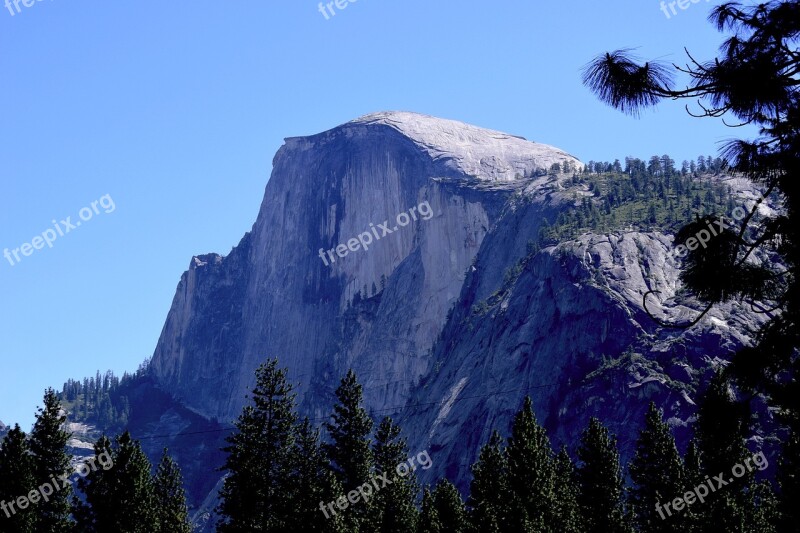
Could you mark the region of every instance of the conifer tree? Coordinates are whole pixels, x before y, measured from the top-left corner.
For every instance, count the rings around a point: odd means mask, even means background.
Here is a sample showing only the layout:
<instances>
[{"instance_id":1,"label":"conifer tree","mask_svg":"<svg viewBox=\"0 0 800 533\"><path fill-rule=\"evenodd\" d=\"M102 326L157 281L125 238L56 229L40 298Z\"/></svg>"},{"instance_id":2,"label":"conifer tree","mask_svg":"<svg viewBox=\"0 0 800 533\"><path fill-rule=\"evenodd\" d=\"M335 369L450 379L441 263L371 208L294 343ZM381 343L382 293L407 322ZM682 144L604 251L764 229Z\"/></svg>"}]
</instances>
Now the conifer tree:
<instances>
[{"instance_id":1,"label":"conifer tree","mask_svg":"<svg viewBox=\"0 0 800 533\"><path fill-rule=\"evenodd\" d=\"M442 532L453 533L467 533L469 525L464 502L457 488L448 479L442 479L437 484L432 495L436 516Z\"/></svg>"},{"instance_id":2,"label":"conifer tree","mask_svg":"<svg viewBox=\"0 0 800 533\"><path fill-rule=\"evenodd\" d=\"M64 430L66 417L56 393L51 387L44 392L43 407L38 409L30 440L30 450L33 457L33 466L34 486L41 486L66 473L70 473L70 456L67 452L66 447L70 434ZM37 503L34 511L35 517L35 531L43 533L66 533L71 529L70 510L71 487L68 485L55 492L47 501L41 500Z\"/></svg>"},{"instance_id":3,"label":"conifer tree","mask_svg":"<svg viewBox=\"0 0 800 533\"><path fill-rule=\"evenodd\" d=\"M498 533L512 530L510 523L510 497L508 465L507 457L502 445L502 439L499 433L495 430L487 444L482 447L478 460L472 467L473 478L470 487L470 493L468 504L471 525L474 529L486 533Z\"/></svg>"},{"instance_id":4,"label":"conifer tree","mask_svg":"<svg viewBox=\"0 0 800 533\"><path fill-rule=\"evenodd\" d=\"M511 504L511 518L514 529L535 532L550 532L550 526L553 522L554 486L554 458L550 442L544 429L537 422L534 414L530 397L526 397L522 408L515 417L512 426L512 434L509 438L506 453L508 460L508 481L513 500Z\"/></svg>"},{"instance_id":5,"label":"conifer tree","mask_svg":"<svg viewBox=\"0 0 800 533\"><path fill-rule=\"evenodd\" d=\"M344 530L342 517L335 505L330 509L327 504L334 502L342 495L335 478L330 469L330 464L321 447L318 429L314 428L306 416L297 427L293 455L293 472L291 478L292 492L292 506L295 511L293 516L311 531L335 533Z\"/></svg>"},{"instance_id":6,"label":"conifer tree","mask_svg":"<svg viewBox=\"0 0 800 533\"><path fill-rule=\"evenodd\" d=\"M33 473L34 464L30 455L26 435L17 424L4 437L0 446L0 532L7 533L34 533L34 519L35 505L22 510L17 503L17 498L27 495L35 488Z\"/></svg>"},{"instance_id":7,"label":"conifer tree","mask_svg":"<svg viewBox=\"0 0 800 533\"><path fill-rule=\"evenodd\" d=\"M151 533L158 530L156 506L151 470L152 466L138 442L127 432L115 438L114 446L104 435L95 444L95 466L99 464L105 466L93 468L87 476L78 480L78 487L86 497L85 505L76 497L73 502L78 528L82 533L102 533L110 531L117 531L133 533Z\"/></svg>"},{"instance_id":8,"label":"conifer tree","mask_svg":"<svg viewBox=\"0 0 800 533\"><path fill-rule=\"evenodd\" d=\"M748 432L749 407L736 400L729 380L722 371L718 371L712 379L700 402L695 434L702 461L702 472L708 477L724 474L725 485L711 492L702 508L696 510L700 531L709 531L719 528L748 532L768 532L773 530L776 517L776 501L769 485L756 482L755 472L747 470L740 478L733 478L730 474L734 465L744 465L752 455L745 446L745 438Z\"/></svg>"},{"instance_id":9,"label":"conifer tree","mask_svg":"<svg viewBox=\"0 0 800 533\"><path fill-rule=\"evenodd\" d=\"M683 460L683 477L685 486L693 488L705 482L705 476L702 470L700 452L695 439L692 439L689 444ZM702 532L702 522L703 512L708 508L693 506L689 506L686 510L683 519L683 524L687 533L698 533Z\"/></svg>"},{"instance_id":10,"label":"conifer tree","mask_svg":"<svg viewBox=\"0 0 800 533\"><path fill-rule=\"evenodd\" d=\"M623 483L618 452L616 446L616 441L598 419L591 417L588 428L582 433L578 456L580 463L577 473L580 491L579 498L583 521L587 533L628 533L631 529L627 522L623 501Z\"/></svg>"},{"instance_id":11,"label":"conifer tree","mask_svg":"<svg viewBox=\"0 0 800 533\"><path fill-rule=\"evenodd\" d=\"M167 453L167 448L164 448L161 459L153 479L155 502L156 517L158 524L157 533L191 533L192 529L188 519L188 511L182 477L179 466L175 462Z\"/></svg>"},{"instance_id":12,"label":"conifer tree","mask_svg":"<svg viewBox=\"0 0 800 533\"><path fill-rule=\"evenodd\" d=\"M641 531L656 533L665 533L685 528L680 516L668 517L660 507L664 504L681 495L690 488L685 482L682 462L669 427L663 420L661 411L651 402L646 415L645 426L641 431L637 442L635 455L630 463L629 472L634 485L631 491L631 506L635 523Z\"/></svg>"},{"instance_id":13,"label":"conifer tree","mask_svg":"<svg viewBox=\"0 0 800 533\"><path fill-rule=\"evenodd\" d=\"M372 472L373 460L370 435L373 423L363 406L363 398L362 387L358 382L354 372L350 369L335 392L337 400L331 422L324 424L332 441L323 447L332 462L332 468L341 486L343 494L347 494L369 480ZM348 506L345 512L346 527L357 528L368 519L369 502Z\"/></svg>"},{"instance_id":14,"label":"conifer tree","mask_svg":"<svg viewBox=\"0 0 800 533\"><path fill-rule=\"evenodd\" d=\"M700 401L695 433L697 444L702 457L702 464L705 472L729 471L732 465L743 461L749 455L745 444L748 410L735 399L730 383L722 371L717 371Z\"/></svg>"},{"instance_id":15,"label":"conifer tree","mask_svg":"<svg viewBox=\"0 0 800 533\"><path fill-rule=\"evenodd\" d=\"M78 479L77 486L85 501L76 496L72 503L72 512L77 524L76 529L82 533L92 533L102 531L102 527L110 527L114 522L114 493L116 482L113 478L114 474L106 471L99 460L103 457L104 463L113 465L114 451L110 440L104 434L94 443L94 463L101 465L88 473L84 478Z\"/></svg>"},{"instance_id":16,"label":"conifer tree","mask_svg":"<svg viewBox=\"0 0 800 533\"><path fill-rule=\"evenodd\" d=\"M228 472L220 492L221 501L217 510L222 517L217 530L223 533L250 531L287 531L293 514L291 507L291 461L294 442L294 426L296 422L295 397L285 369L278 369L276 358L260 365L256 371L256 381L252 394L252 405L246 405L235 423L236 432L226 438L228 445L223 449L228 455L223 470Z\"/></svg>"},{"instance_id":17,"label":"conifer tree","mask_svg":"<svg viewBox=\"0 0 800 533\"><path fill-rule=\"evenodd\" d=\"M723 472L727 482L732 465L743 462L748 454L744 442L746 432L743 407L735 401L728 381L720 370L712 379L700 402L695 433L698 449L702 458L702 472L707 476L713 476ZM695 510L698 516L698 524L702 531L707 531L715 525L727 529L739 529L744 519L744 511L741 500L736 497L737 487L726 486L718 491L712 491L703 506Z\"/></svg>"},{"instance_id":18,"label":"conifer tree","mask_svg":"<svg viewBox=\"0 0 800 533\"><path fill-rule=\"evenodd\" d=\"M421 505L421 512L416 531L418 533L446 533L439 519L432 494L427 485L423 491L423 495Z\"/></svg>"},{"instance_id":19,"label":"conifer tree","mask_svg":"<svg viewBox=\"0 0 800 533\"><path fill-rule=\"evenodd\" d=\"M388 417L384 417L376 430L373 452L376 475L382 479L387 479L392 483L384 487L381 480L381 489L374 493L371 507L372 521L376 531L391 533L397 531L414 531L418 513L415 505L418 489L414 472L408 465L408 449L405 439L400 437L401 429ZM368 504L371 502L364 502L359 505Z\"/></svg>"},{"instance_id":20,"label":"conifer tree","mask_svg":"<svg viewBox=\"0 0 800 533\"><path fill-rule=\"evenodd\" d=\"M582 519L578 501L579 491L576 478L575 468L566 448L562 446L554 461L554 493L552 530L563 533L583 533Z\"/></svg>"}]
</instances>

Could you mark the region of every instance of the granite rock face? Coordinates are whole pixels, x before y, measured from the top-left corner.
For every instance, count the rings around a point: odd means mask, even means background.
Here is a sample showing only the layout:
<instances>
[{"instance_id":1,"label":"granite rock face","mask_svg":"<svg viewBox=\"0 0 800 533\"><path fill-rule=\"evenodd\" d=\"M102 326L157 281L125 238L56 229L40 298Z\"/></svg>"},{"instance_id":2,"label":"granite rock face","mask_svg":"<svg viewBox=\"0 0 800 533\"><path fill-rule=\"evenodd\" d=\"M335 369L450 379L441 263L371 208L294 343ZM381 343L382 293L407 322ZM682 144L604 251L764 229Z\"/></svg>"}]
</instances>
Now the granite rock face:
<instances>
[{"instance_id":1,"label":"granite rock face","mask_svg":"<svg viewBox=\"0 0 800 533\"><path fill-rule=\"evenodd\" d=\"M643 295L650 290L659 290L662 301L650 295L647 307L662 319L681 324L699 315L697 308L680 298L676 264L666 256L672 238L656 233L629 232L606 235L588 234L523 258L500 283L483 284L484 272L498 267L492 254L480 252L473 272L468 276L460 299L431 358L431 368L400 420L401 426L410 428L410 441L426 447L439 459L448 477L464 488L470 480L469 467L494 428L508 434L509 424L526 394L532 397L538 421L546 427L556 449L562 444L572 447L591 416L601 418L618 438L623 459L630 457L649 402L654 400L665 412L681 445L685 444L696 409L696 399L713 372L726 358L751 339L740 332L757 327L761 319L730 305L715 308L698 325L687 330L661 329L643 310ZM442 471L423 473L424 481L431 481ZM489 253L492 234L484 240Z\"/></svg>"},{"instance_id":2,"label":"granite rock face","mask_svg":"<svg viewBox=\"0 0 800 533\"><path fill-rule=\"evenodd\" d=\"M690 330L663 330L643 311L642 296L652 289L647 308L665 320L682 321L695 315L697 305L682 298L675 261L669 254L672 237L656 233L589 234L544 250L531 249L543 221L574 205L576 191L569 191L569 175L547 173L555 162L581 169L580 161L558 149L499 132L412 113L376 113L313 136L288 139L276 155L260 212L252 229L228 255L195 256L182 277L150 366L155 383L194 413L227 424L239 414L258 363L276 355L297 386L301 413L321 418L329 415L333 391L348 368L353 368L364 386L366 403L376 419L387 414L402 422L412 453L428 448L435 467L421 473L424 482L445 474L465 488L471 463L494 427L504 432L525 395L532 395L538 419L546 425L556 444L573 441L591 415L601 416L619 436L623 455L627 456L650 399L664 407L679 434L691 423L696 396L709 373L750 338L740 332L757 326L760 319L738 308L719 307ZM336 254L362 235L372 233L371 243L342 257ZM399 215L416 207L416 218L403 227ZM210 472L189 472L186 477L218 475ZM213 508L213 495L200 508Z\"/></svg>"}]
</instances>

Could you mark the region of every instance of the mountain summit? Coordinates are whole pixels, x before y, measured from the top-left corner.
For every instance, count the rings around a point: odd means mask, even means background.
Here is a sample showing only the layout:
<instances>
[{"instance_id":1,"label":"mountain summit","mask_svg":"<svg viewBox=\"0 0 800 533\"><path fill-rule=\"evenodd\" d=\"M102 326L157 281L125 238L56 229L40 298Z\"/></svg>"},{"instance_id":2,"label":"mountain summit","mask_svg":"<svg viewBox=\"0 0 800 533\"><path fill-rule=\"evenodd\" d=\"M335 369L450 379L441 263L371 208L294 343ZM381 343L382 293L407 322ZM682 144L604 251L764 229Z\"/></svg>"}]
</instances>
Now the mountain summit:
<instances>
[{"instance_id":1,"label":"mountain summit","mask_svg":"<svg viewBox=\"0 0 800 533\"><path fill-rule=\"evenodd\" d=\"M366 115L347 123L344 127L361 125L368 126L387 126L393 128L413 142L435 160L441 160L446 166L454 171L483 180L494 181L511 181L522 176L529 176L537 170L549 170L554 163L561 163L567 160L579 165L579 160L552 146L528 141L522 137L454 121L411 112L381 112Z\"/></svg>"}]
</instances>

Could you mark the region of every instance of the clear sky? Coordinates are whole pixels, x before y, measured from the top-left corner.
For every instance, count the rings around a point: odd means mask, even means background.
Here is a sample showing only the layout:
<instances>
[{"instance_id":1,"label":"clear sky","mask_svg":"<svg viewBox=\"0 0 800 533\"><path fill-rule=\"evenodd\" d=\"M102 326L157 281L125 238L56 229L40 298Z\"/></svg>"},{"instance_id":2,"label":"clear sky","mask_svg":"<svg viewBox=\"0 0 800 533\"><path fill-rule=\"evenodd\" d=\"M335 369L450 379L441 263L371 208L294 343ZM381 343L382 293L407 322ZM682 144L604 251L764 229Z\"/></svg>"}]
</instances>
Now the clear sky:
<instances>
[{"instance_id":1,"label":"clear sky","mask_svg":"<svg viewBox=\"0 0 800 533\"><path fill-rule=\"evenodd\" d=\"M580 68L601 51L637 46L641 56L683 63L683 45L702 58L712 57L722 39L705 20L713 4L702 0L667 18L658 0L587 1L359 0L325 18L314 0L202 0L168 2L25 0L30 6L0 7L0 248L18 249L19 261L0 258L0 420L29 428L45 387L105 370L130 371L153 352L179 279L193 255L211 252L227 254L255 221L274 155L284 137L314 134L370 112L385 110L416 111L500 130L559 147L586 161L668 153L678 160L716 153L718 142L738 134L712 120L692 119L672 101L636 120L601 105L580 83ZM66 234L61 220L81 221L80 213L87 219Z\"/></svg>"}]
</instances>

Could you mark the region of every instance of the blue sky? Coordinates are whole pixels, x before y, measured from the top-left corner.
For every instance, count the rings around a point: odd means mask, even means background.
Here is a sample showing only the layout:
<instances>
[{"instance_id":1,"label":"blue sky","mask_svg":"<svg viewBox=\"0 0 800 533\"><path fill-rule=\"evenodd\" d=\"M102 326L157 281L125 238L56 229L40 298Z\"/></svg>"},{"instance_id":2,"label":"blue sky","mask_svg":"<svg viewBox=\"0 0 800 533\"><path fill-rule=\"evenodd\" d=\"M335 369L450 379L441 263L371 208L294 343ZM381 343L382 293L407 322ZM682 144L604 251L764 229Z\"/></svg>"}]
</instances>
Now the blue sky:
<instances>
[{"instance_id":1,"label":"blue sky","mask_svg":"<svg viewBox=\"0 0 800 533\"><path fill-rule=\"evenodd\" d=\"M85 2L42 0L13 13L0 5L0 250L18 248L70 216L72 224L87 216L81 226L24 256L14 264L0 256L0 420L29 428L45 387L105 370L130 371L153 352L178 281L193 255L211 252L227 254L255 221L274 155L284 137L314 134L375 110L409 110L469 122L557 146L586 161L669 153L677 160L715 153L719 142L739 134L714 121L688 118L681 105L669 101L637 121L600 104L580 83L580 68L601 51L637 46L640 56L682 62L684 45L699 57L710 58L722 39L705 20L713 3L690 4L667 19L657 0L626 0L614 2L569 2L417 0L359 0L325 19L314 0L194 2ZM106 195L115 203L112 213L90 204Z\"/></svg>"}]
</instances>

